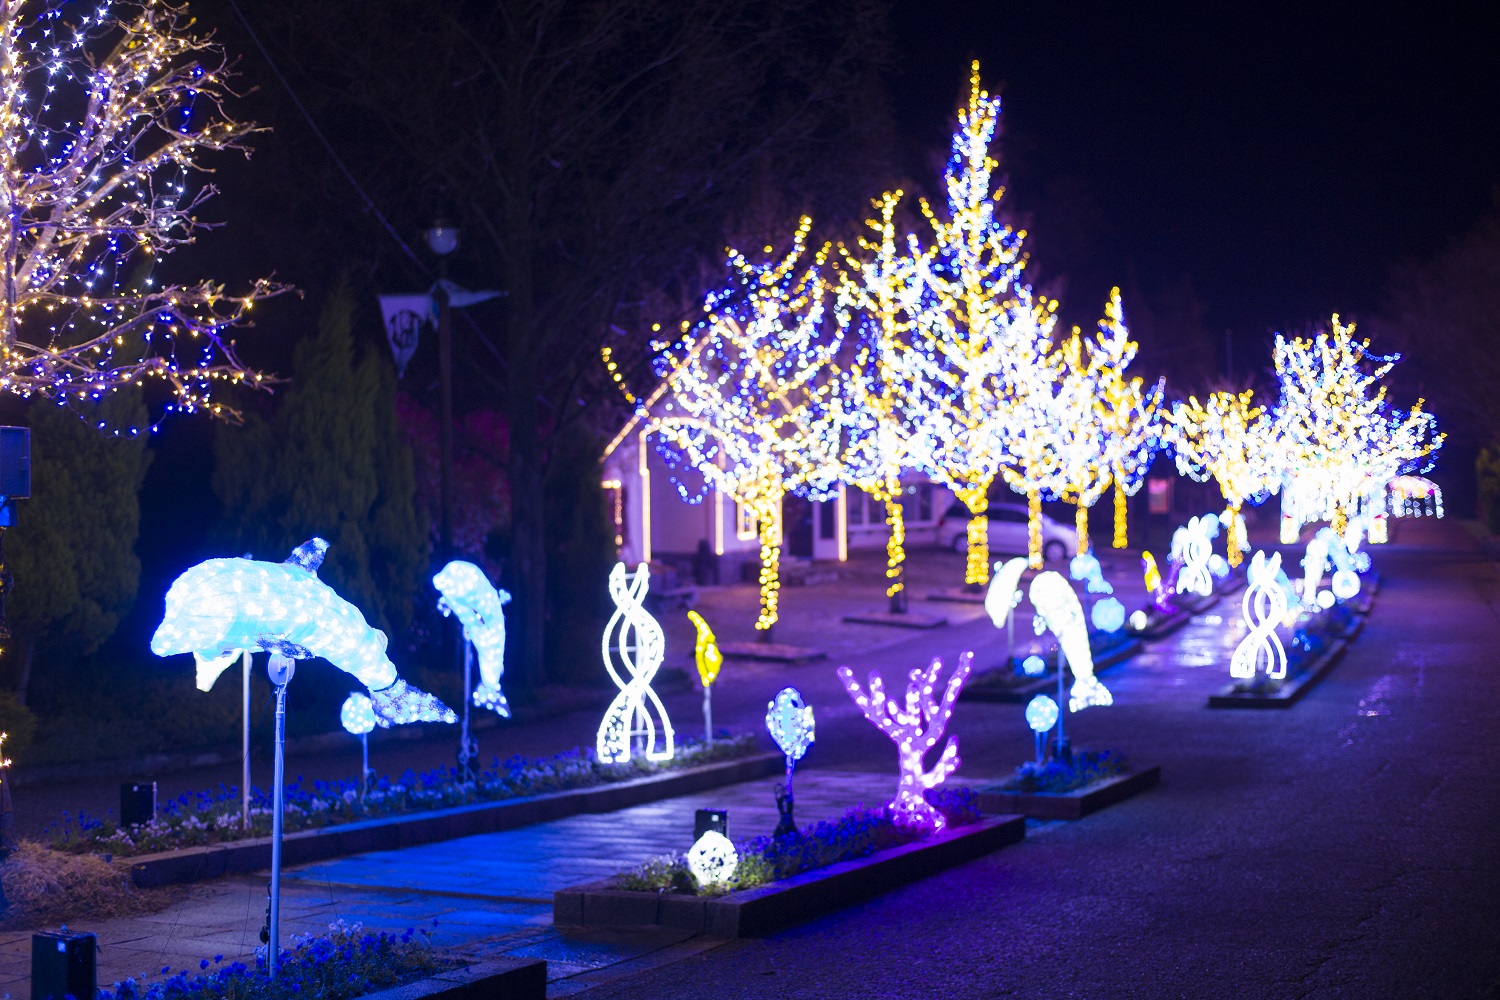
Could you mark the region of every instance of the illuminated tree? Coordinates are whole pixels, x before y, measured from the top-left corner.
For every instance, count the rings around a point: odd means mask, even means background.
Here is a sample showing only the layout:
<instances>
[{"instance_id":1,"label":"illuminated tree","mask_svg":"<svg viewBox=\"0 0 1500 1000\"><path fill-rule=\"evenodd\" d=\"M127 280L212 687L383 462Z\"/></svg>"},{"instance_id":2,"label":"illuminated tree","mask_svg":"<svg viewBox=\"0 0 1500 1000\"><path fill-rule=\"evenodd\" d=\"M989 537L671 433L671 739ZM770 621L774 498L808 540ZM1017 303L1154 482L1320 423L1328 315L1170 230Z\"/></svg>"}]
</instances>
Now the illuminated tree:
<instances>
[{"instance_id":1,"label":"illuminated tree","mask_svg":"<svg viewBox=\"0 0 1500 1000\"><path fill-rule=\"evenodd\" d=\"M1100 360L1103 371L1095 406L1109 440L1108 457L1114 497L1114 528L1112 542L1114 549L1128 546L1128 523L1126 497L1137 493L1159 445L1159 424L1166 381L1160 378L1148 390L1140 377L1127 378L1124 372L1137 354L1138 345L1129 338L1118 287L1112 288L1094 347Z\"/></svg>"},{"instance_id":2,"label":"illuminated tree","mask_svg":"<svg viewBox=\"0 0 1500 1000\"><path fill-rule=\"evenodd\" d=\"M206 153L243 148L254 127L228 119L223 104L229 96L226 56L210 38L191 34L192 21L182 8L157 0L86 7L43 0L3 0L0 12L0 258L0 389L17 395L83 398L157 378L172 387L174 409L237 417L238 413L210 395L214 383L264 385L264 378L241 364L227 331L245 322L254 303L285 288L261 279L242 295L229 295L219 283L161 284L150 273L162 257L191 243L206 226L196 215L215 190L192 181Z\"/></svg>"},{"instance_id":3,"label":"illuminated tree","mask_svg":"<svg viewBox=\"0 0 1500 1000\"><path fill-rule=\"evenodd\" d=\"M910 346L897 358L909 395L927 401L931 411L912 450L931 478L950 487L970 512L965 583L980 584L989 578L987 497L997 474L1029 499L1034 513L1034 535L1040 528L1040 494L1052 481L1037 438L1057 374L1049 355L1056 303L1035 295L1019 278L1027 260L1020 247L1026 234L1000 222L995 209L1005 190L992 187L992 174L999 163L988 154L999 123L1000 101L981 88L977 62L973 63L968 107L960 110L945 174L946 220L924 200L921 207L932 228L932 243L918 260L926 293Z\"/></svg>"},{"instance_id":4,"label":"illuminated tree","mask_svg":"<svg viewBox=\"0 0 1500 1000\"><path fill-rule=\"evenodd\" d=\"M676 350L665 350L661 360L668 390L650 428L656 432L658 447L670 462L696 468L708 485L747 507L755 517L760 543L760 612L755 626L768 634L777 619L782 500L789 491L823 494L838 483L840 439L847 420L834 356L841 342L834 324L825 315L825 300L831 293L821 273L829 247L819 248L810 267L803 264L811 221L803 217L788 253L781 259L752 264L740 253L730 250L731 283L704 300L705 318L687 332Z\"/></svg>"},{"instance_id":5,"label":"illuminated tree","mask_svg":"<svg viewBox=\"0 0 1500 1000\"><path fill-rule=\"evenodd\" d=\"M1445 435L1437 434L1435 418L1422 411L1423 399L1407 412L1392 409L1386 401L1386 389L1379 384L1400 357L1371 354L1368 340L1354 340L1354 324L1343 325L1335 313L1330 331L1307 338L1276 337L1274 359L1280 395L1273 419L1284 463L1284 488L1305 499L1292 514L1303 523L1327 513L1336 532L1342 535L1349 507L1367 494L1371 482L1382 484L1396 474L1430 469L1432 455L1442 444Z\"/></svg>"},{"instance_id":6,"label":"illuminated tree","mask_svg":"<svg viewBox=\"0 0 1500 1000\"><path fill-rule=\"evenodd\" d=\"M1253 403L1253 390L1238 393L1214 392L1203 405L1194 397L1174 405L1168 416L1179 472L1200 482L1213 477L1226 501L1228 560L1231 566L1239 565L1246 540L1239 535L1240 513L1243 502L1260 498L1279 488L1281 480L1273 419Z\"/></svg>"},{"instance_id":7,"label":"illuminated tree","mask_svg":"<svg viewBox=\"0 0 1500 1000\"><path fill-rule=\"evenodd\" d=\"M859 246L869 256L859 257L839 246L848 270L840 272L840 318L856 329L860 344L848 375L850 423L840 459L845 483L863 491L883 505L889 532L887 540L887 593L893 613L907 610L903 575L905 531L901 497L901 475L910 465L914 436L926 418L932 398L908 391L900 360L909 347L922 292L922 280L913 254L899 249L893 217L903 192L888 192L873 202L881 217L866 222L879 238L860 237Z\"/></svg>"}]
</instances>

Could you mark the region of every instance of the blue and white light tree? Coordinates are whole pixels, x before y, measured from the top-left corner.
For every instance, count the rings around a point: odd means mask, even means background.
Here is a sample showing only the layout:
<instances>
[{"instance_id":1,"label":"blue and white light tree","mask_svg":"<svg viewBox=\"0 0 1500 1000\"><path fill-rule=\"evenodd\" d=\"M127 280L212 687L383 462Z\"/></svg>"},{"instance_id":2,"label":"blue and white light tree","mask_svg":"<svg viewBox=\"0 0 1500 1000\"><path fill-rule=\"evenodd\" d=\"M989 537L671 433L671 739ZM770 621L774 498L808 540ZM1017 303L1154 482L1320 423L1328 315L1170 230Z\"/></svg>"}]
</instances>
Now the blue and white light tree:
<instances>
[{"instance_id":1,"label":"blue and white light tree","mask_svg":"<svg viewBox=\"0 0 1500 1000\"><path fill-rule=\"evenodd\" d=\"M173 409L234 418L239 414L212 391L227 384L265 387L267 379L241 363L229 331L246 323L254 303L286 289L264 279L233 295L215 281L164 283L152 273L162 258L193 243L208 226L197 215L216 190L196 178L213 152L242 151L255 127L229 118L228 59L209 37L193 33L193 21L181 7L158 0L124 0L87 5L48 0L0 1L0 390L24 397L78 399L157 380L170 387Z\"/></svg>"}]
</instances>

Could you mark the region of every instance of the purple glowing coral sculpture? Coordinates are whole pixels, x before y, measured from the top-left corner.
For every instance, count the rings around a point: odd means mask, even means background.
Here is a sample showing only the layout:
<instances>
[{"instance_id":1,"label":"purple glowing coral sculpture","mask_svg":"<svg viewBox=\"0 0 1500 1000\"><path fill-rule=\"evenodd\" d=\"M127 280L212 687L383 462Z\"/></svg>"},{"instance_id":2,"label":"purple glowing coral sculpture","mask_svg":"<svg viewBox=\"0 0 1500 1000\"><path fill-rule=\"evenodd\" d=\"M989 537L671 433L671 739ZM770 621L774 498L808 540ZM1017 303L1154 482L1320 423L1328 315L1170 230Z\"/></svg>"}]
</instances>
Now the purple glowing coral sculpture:
<instances>
[{"instance_id":1,"label":"purple glowing coral sculpture","mask_svg":"<svg viewBox=\"0 0 1500 1000\"><path fill-rule=\"evenodd\" d=\"M900 772L896 797L889 803L892 814L900 825L922 827L939 833L948 825L942 814L926 801L925 792L938 786L960 766L957 736L949 737L936 764L928 771L923 758L943 738L961 689L972 669L972 652L962 654L939 699L935 695L943 665L936 657L926 669L911 670L903 704L887 697L879 672L871 671L865 689L846 665L836 669L845 689L867 719L889 737L897 746Z\"/></svg>"}]
</instances>

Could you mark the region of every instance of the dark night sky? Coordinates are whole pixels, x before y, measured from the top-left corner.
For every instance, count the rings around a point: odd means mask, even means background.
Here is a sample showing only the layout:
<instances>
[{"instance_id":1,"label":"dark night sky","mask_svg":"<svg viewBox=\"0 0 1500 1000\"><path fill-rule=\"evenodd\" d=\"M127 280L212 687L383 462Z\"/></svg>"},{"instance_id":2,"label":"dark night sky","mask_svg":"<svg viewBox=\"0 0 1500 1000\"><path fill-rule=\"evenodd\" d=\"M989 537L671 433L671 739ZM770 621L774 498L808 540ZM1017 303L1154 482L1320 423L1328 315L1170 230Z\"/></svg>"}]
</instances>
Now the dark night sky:
<instances>
[{"instance_id":1,"label":"dark night sky","mask_svg":"<svg viewBox=\"0 0 1500 1000\"><path fill-rule=\"evenodd\" d=\"M1015 208L1030 225L1037 278L1068 272L1063 313L1077 323L1096 313L1110 283L1149 294L1186 276L1207 309L1204 326L1216 331L1233 326L1239 350L1263 343L1267 329L1295 329L1332 311L1358 315L1377 307L1385 277L1402 260L1431 256L1469 228L1489 208L1491 186L1500 179L1500 93L1494 56L1499 36L1478 5L1316 5L923 3L901 0L896 7L897 66L890 83L911 176L930 184L973 56L981 59L985 83L1005 100L1003 162Z\"/></svg>"}]
</instances>

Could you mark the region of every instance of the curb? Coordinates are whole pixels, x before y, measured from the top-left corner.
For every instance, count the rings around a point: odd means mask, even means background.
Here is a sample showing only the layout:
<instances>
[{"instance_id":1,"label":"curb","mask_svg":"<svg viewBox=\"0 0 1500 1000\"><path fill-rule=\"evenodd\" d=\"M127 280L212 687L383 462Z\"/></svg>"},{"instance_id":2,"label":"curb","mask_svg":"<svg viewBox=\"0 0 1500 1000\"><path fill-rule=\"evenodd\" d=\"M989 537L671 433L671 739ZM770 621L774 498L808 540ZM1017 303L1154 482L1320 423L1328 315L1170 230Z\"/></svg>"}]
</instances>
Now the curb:
<instances>
[{"instance_id":1,"label":"curb","mask_svg":"<svg viewBox=\"0 0 1500 1000\"><path fill-rule=\"evenodd\" d=\"M494 1000L501 997L511 1000L545 1000L547 983L546 962L540 959L498 959L449 971L430 978L365 995L364 1000L427 1000L432 997L447 1000Z\"/></svg>"},{"instance_id":2,"label":"curb","mask_svg":"<svg viewBox=\"0 0 1500 1000\"><path fill-rule=\"evenodd\" d=\"M927 840L897 847L866 858L847 861L742 892L711 898L663 893L633 892L611 888L609 879L561 890L554 894L554 925L575 927L663 926L727 938L764 936L879 895L892 888L922 879L1025 839L1025 818L1018 815L990 817Z\"/></svg>"},{"instance_id":3,"label":"curb","mask_svg":"<svg viewBox=\"0 0 1500 1000\"><path fill-rule=\"evenodd\" d=\"M1027 701L1036 694L1049 691L1058 685L1055 668L1027 683L1010 686L988 686L982 683L974 683L985 677L984 673L978 675L960 691L959 701L999 703L1021 703ZM1145 647L1139 638L1133 638L1113 647L1094 661L1094 670L1097 675L1131 659Z\"/></svg>"},{"instance_id":4,"label":"curb","mask_svg":"<svg viewBox=\"0 0 1500 1000\"><path fill-rule=\"evenodd\" d=\"M1208 698L1207 708L1235 708L1268 709L1288 708L1297 702L1329 672L1342 658L1352 637L1358 633L1362 620L1346 637L1336 640L1325 653L1294 680L1284 684L1274 693L1237 692L1233 683Z\"/></svg>"},{"instance_id":5,"label":"curb","mask_svg":"<svg viewBox=\"0 0 1500 1000\"><path fill-rule=\"evenodd\" d=\"M1161 769L1159 765L1128 772L1084 788L1065 793L1018 793L1003 791L999 782L977 788L981 810L986 813L1019 813L1032 818L1076 820L1154 787L1159 783Z\"/></svg>"},{"instance_id":6,"label":"curb","mask_svg":"<svg viewBox=\"0 0 1500 1000\"><path fill-rule=\"evenodd\" d=\"M761 754L628 781L540 795L407 814L290 833L283 838L283 864L290 866L378 850L389 850L515 828L586 813L600 813L779 774L785 765L781 753ZM195 882L232 874L259 871L270 867L271 838L259 838L124 858L116 864L128 867L133 884L143 888Z\"/></svg>"}]
</instances>

